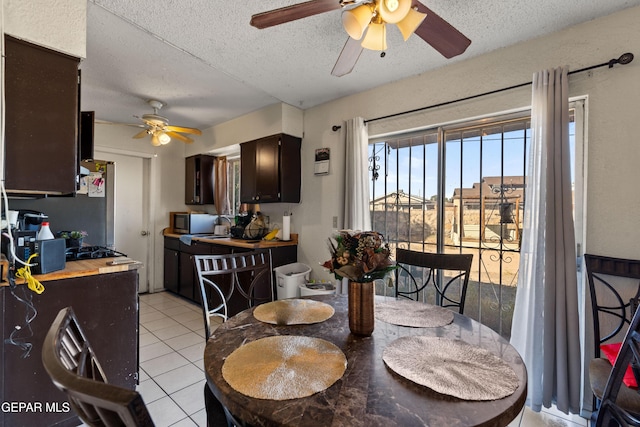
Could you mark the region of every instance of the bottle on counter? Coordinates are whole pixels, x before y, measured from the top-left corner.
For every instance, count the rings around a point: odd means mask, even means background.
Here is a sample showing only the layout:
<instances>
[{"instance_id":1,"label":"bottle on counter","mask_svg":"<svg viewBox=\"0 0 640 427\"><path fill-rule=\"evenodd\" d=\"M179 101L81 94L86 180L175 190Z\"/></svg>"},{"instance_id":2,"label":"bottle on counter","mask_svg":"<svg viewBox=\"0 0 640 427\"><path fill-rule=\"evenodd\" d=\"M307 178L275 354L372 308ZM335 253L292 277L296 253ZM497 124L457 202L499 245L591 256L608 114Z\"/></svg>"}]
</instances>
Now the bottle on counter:
<instances>
[{"instance_id":1,"label":"bottle on counter","mask_svg":"<svg viewBox=\"0 0 640 427\"><path fill-rule=\"evenodd\" d=\"M37 235L37 240L47 240L54 239L54 236L49 226L49 222L42 222L40 229Z\"/></svg>"}]
</instances>

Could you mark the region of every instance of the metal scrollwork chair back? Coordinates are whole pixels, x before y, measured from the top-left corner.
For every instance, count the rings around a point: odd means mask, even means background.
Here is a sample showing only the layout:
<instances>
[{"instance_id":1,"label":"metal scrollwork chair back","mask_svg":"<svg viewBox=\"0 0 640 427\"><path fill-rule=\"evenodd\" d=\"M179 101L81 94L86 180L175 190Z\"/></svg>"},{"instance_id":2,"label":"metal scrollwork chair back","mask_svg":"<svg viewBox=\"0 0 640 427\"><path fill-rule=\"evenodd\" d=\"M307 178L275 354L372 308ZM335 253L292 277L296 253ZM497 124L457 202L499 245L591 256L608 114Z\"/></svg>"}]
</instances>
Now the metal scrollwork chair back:
<instances>
[{"instance_id":1,"label":"metal scrollwork chair back","mask_svg":"<svg viewBox=\"0 0 640 427\"><path fill-rule=\"evenodd\" d=\"M136 391L109 384L89 342L86 338L71 307L67 307L59 311L48 332L43 343L42 360L44 366L55 386L66 394L70 405L83 422L91 426L150 426L154 425L141 395Z\"/></svg>"},{"instance_id":2,"label":"metal scrollwork chair back","mask_svg":"<svg viewBox=\"0 0 640 427\"><path fill-rule=\"evenodd\" d=\"M611 375L612 367L610 359L600 357L604 351L614 358L623 334L628 332L637 309L640 295L640 260L627 259L608 257L590 254L584 254L584 263L586 270L592 309L594 356L589 365L589 381L594 396L593 403L593 413L592 420L596 418L599 406L605 392L605 386ZM636 391L622 383L620 391L623 397L619 402L622 408L633 413L640 413L640 397ZM633 283L627 286L626 292L621 288L624 282L629 280ZM634 280L638 280L634 290Z\"/></svg>"},{"instance_id":3,"label":"metal scrollwork chair back","mask_svg":"<svg viewBox=\"0 0 640 427\"><path fill-rule=\"evenodd\" d=\"M213 332L211 326L211 316L220 317L224 322L229 318L228 303L235 291L247 300L247 308L259 303L273 300L273 278L271 250L258 250L253 251L219 255L197 255L193 257L198 279L203 311L205 330L205 339L208 340ZM204 396L207 415L208 425L246 426L247 424L238 420L218 399L213 393L207 384L204 384ZM268 282L268 295L256 295L256 285Z\"/></svg>"},{"instance_id":4,"label":"metal scrollwork chair back","mask_svg":"<svg viewBox=\"0 0 640 427\"><path fill-rule=\"evenodd\" d=\"M273 297L273 280L271 254L270 250L258 250L254 251L220 255L195 255L194 260L200 289L205 325L206 339L211 336L211 316L221 317L225 321L228 317L228 303L235 291L247 300L247 308L262 302L272 301ZM268 280L268 295L257 295L255 286Z\"/></svg>"},{"instance_id":5,"label":"metal scrollwork chair back","mask_svg":"<svg viewBox=\"0 0 640 427\"><path fill-rule=\"evenodd\" d=\"M430 284L435 292L435 303L443 307L456 308L460 314L463 314L473 255L469 254L439 254L420 252L400 248L396 250L396 261L398 265L395 274L395 296L418 300L422 292L424 294Z\"/></svg>"},{"instance_id":6,"label":"metal scrollwork chair back","mask_svg":"<svg viewBox=\"0 0 640 427\"><path fill-rule=\"evenodd\" d=\"M617 358L606 383L602 397L595 425L597 427L608 427L612 425L627 426L640 426L640 416L638 404L640 398L637 391L626 387L623 380L630 364L636 380L640 379L640 310L637 310L632 320L621 347Z\"/></svg>"}]
</instances>

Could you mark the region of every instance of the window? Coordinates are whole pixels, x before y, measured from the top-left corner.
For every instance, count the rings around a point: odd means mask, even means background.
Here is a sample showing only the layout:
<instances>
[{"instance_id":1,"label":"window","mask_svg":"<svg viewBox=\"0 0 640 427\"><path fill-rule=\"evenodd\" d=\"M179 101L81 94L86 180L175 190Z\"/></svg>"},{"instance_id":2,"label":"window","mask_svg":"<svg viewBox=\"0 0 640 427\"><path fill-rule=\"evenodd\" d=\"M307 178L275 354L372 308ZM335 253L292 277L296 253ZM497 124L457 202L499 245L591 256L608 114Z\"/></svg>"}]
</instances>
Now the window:
<instances>
[{"instance_id":1,"label":"window","mask_svg":"<svg viewBox=\"0 0 640 427\"><path fill-rule=\"evenodd\" d=\"M230 206L230 216L235 217L239 213L240 201L240 157L228 159L228 194Z\"/></svg>"},{"instance_id":2,"label":"window","mask_svg":"<svg viewBox=\"0 0 640 427\"><path fill-rule=\"evenodd\" d=\"M419 251L445 253L470 253L475 255L466 299L465 313L495 330L503 336L509 338L516 290L524 208L526 202L524 193L527 162L527 150L531 135L529 110L514 114L502 115L466 123L429 129L382 139L371 138L369 149L369 167L371 180L370 208L373 229L383 234L393 250L398 247ZM581 118L583 114L574 114L575 103L572 103L570 138L573 154L576 147L576 116ZM376 292L383 294L391 292L381 283ZM576 171L575 156L572 160L572 178Z\"/></svg>"}]
</instances>

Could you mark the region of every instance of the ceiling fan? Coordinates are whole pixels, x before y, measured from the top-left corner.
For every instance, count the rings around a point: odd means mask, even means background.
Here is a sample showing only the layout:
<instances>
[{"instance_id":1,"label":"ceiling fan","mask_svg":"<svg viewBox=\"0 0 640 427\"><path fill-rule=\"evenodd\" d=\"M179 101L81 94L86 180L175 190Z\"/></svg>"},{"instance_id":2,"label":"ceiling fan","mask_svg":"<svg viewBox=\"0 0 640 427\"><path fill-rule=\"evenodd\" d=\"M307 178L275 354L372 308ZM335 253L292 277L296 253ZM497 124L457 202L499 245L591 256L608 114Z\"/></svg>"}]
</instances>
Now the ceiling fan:
<instances>
[{"instance_id":1,"label":"ceiling fan","mask_svg":"<svg viewBox=\"0 0 640 427\"><path fill-rule=\"evenodd\" d=\"M201 135L202 133L199 129L195 128L175 126L169 125L168 119L162 116L158 115L158 111L167 104L157 100L148 100L147 102L153 109L153 114L144 114L142 117L134 116L144 122L144 124L127 124L125 125L145 128L132 137L136 139L142 138L148 135L151 136L151 141L152 145L157 146L168 144L172 138L188 143L192 143L193 139L181 133Z\"/></svg>"},{"instance_id":2,"label":"ceiling fan","mask_svg":"<svg viewBox=\"0 0 640 427\"><path fill-rule=\"evenodd\" d=\"M419 1L415 0L312 0L253 15L250 22L252 26L262 29L341 8L343 25L350 37L343 48L331 73L335 76L342 76L351 72L364 48L382 51L381 57L386 49L386 24L396 24L406 41L414 32L444 56L450 58L462 54L472 42L467 37Z\"/></svg>"}]
</instances>

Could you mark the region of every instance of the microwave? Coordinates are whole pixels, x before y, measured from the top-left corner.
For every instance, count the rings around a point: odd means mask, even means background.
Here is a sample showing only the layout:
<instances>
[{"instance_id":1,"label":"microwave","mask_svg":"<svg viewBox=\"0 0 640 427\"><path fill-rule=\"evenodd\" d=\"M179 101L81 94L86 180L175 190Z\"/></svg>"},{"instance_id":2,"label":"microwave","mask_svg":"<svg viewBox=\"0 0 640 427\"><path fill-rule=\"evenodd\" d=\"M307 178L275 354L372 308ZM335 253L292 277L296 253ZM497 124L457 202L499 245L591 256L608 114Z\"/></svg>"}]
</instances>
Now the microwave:
<instances>
[{"instance_id":1,"label":"microwave","mask_svg":"<svg viewBox=\"0 0 640 427\"><path fill-rule=\"evenodd\" d=\"M216 216L204 213L174 213L173 222L174 232L180 234L213 234L216 223Z\"/></svg>"}]
</instances>

